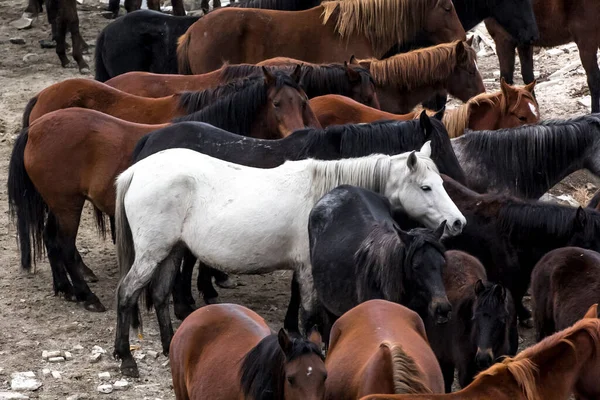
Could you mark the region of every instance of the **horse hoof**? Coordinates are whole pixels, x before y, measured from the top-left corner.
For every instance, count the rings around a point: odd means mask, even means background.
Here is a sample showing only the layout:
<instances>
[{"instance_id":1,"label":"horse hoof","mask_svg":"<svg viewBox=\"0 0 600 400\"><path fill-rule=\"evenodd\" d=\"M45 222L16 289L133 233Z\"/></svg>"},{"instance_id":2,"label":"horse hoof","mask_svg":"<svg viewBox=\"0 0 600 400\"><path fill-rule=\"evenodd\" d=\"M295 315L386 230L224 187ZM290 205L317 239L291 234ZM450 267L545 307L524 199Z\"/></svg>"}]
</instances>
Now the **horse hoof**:
<instances>
[{"instance_id":1,"label":"horse hoof","mask_svg":"<svg viewBox=\"0 0 600 400\"><path fill-rule=\"evenodd\" d=\"M99 281L99 279L91 270L87 269L82 269L81 271L86 282L90 283L94 283ZM88 71L89 73L89 68Z\"/></svg>"},{"instance_id":2,"label":"horse hoof","mask_svg":"<svg viewBox=\"0 0 600 400\"><path fill-rule=\"evenodd\" d=\"M63 295L64 299L69 302L77 302L77 298L76 298L75 294L70 291L66 290L67 291L62 290L58 291L63 293Z\"/></svg>"},{"instance_id":3,"label":"horse hoof","mask_svg":"<svg viewBox=\"0 0 600 400\"><path fill-rule=\"evenodd\" d=\"M137 366L133 360L132 359L130 364L130 362L123 361L121 367L121 371L122 375L134 378L139 378L139 371Z\"/></svg>"},{"instance_id":4,"label":"horse hoof","mask_svg":"<svg viewBox=\"0 0 600 400\"><path fill-rule=\"evenodd\" d=\"M218 297L214 297L212 298L205 298L204 300L206 304L207 305L220 304L220 299L219 301Z\"/></svg>"},{"instance_id":5,"label":"horse hoof","mask_svg":"<svg viewBox=\"0 0 600 400\"><path fill-rule=\"evenodd\" d=\"M186 318L193 312L197 309L193 306L191 304L187 304L185 305L175 305L174 308L174 313L176 317L177 318L182 321Z\"/></svg>"},{"instance_id":6,"label":"horse hoof","mask_svg":"<svg viewBox=\"0 0 600 400\"><path fill-rule=\"evenodd\" d=\"M111 20L117 18L118 14L111 11L104 11L100 13L100 15L107 19Z\"/></svg>"},{"instance_id":7,"label":"horse hoof","mask_svg":"<svg viewBox=\"0 0 600 400\"><path fill-rule=\"evenodd\" d=\"M86 74L90 74L91 72L89 68L87 67L80 69L80 73L86 75ZM96 282L97 280L97 279L96 277L96 281L89 281L92 282Z\"/></svg>"},{"instance_id":8,"label":"horse hoof","mask_svg":"<svg viewBox=\"0 0 600 400\"><path fill-rule=\"evenodd\" d=\"M97 300L93 300L95 301L87 301L84 303L84 307L87 311L94 312L106 312L106 308Z\"/></svg>"},{"instance_id":9,"label":"horse hoof","mask_svg":"<svg viewBox=\"0 0 600 400\"><path fill-rule=\"evenodd\" d=\"M520 323L521 326L528 329L532 329L534 327L533 320L531 317L524 320L521 320Z\"/></svg>"},{"instance_id":10,"label":"horse hoof","mask_svg":"<svg viewBox=\"0 0 600 400\"><path fill-rule=\"evenodd\" d=\"M228 279L221 281L217 281L216 279L215 283L221 288L228 289L232 289L236 287L237 287L237 282L230 277L226 278Z\"/></svg>"}]
</instances>

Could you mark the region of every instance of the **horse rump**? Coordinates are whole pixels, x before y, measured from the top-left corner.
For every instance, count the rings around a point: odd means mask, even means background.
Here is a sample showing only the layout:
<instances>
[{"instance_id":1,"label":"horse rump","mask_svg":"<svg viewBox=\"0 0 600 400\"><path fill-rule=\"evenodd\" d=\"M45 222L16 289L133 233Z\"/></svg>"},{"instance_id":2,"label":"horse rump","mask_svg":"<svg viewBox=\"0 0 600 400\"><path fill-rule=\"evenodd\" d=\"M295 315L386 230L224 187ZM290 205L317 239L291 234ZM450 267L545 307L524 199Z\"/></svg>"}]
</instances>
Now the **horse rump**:
<instances>
[{"instance_id":1,"label":"horse rump","mask_svg":"<svg viewBox=\"0 0 600 400\"><path fill-rule=\"evenodd\" d=\"M95 80L101 82L105 82L111 78L109 73L104 62L103 57L105 33L105 29L103 29L98 36L96 43L95 54Z\"/></svg>"}]
</instances>

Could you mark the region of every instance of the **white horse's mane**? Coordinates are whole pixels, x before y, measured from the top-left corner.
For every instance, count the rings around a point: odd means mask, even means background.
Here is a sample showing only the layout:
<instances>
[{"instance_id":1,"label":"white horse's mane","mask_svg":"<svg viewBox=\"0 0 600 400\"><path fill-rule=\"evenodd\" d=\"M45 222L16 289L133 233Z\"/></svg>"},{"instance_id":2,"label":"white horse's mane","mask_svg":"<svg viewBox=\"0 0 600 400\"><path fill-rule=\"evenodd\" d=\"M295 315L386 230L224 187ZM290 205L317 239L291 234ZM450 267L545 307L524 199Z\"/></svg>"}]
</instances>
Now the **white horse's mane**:
<instances>
[{"instance_id":1,"label":"white horse's mane","mask_svg":"<svg viewBox=\"0 0 600 400\"><path fill-rule=\"evenodd\" d=\"M362 187L380 193L384 192L389 175L392 162L401 162L406 163L411 152L393 156L389 156L379 154L356 158L344 159L332 161L326 161L311 159L307 160L312 171L312 189L315 200L317 200L336 187L342 184L347 184ZM439 173L436 165L431 159L417 152L415 154L417 158L415 173L419 175L424 174L429 170Z\"/></svg>"}]
</instances>

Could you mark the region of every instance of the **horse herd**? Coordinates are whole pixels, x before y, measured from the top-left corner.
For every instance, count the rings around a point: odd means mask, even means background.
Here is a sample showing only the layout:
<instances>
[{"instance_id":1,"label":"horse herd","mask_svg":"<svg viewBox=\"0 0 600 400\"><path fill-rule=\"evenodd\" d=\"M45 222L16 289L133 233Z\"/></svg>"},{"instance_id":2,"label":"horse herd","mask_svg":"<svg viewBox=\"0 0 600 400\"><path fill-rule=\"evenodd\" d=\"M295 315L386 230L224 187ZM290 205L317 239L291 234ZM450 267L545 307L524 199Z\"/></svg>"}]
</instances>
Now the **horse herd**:
<instances>
[{"instance_id":1,"label":"horse herd","mask_svg":"<svg viewBox=\"0 0 600 400\"><path fill-rule=\"evenodd\" d=\"M450 396L467 399L567 399L574 392L579 399L600 399L600 322L596 303L600 303L600 194L584 209L539 202L538 198L571 173L583 168L600 177L600 114L590 114L570 119L541 121L533 81L521 88L502 80L499 92L486 94L474 51L463 30L491 16L518 41L521 55L546 31L536 29L537 1L498 0L474 7L462 0L340 0L311 5L264 1L245 8L222 8L199 18L168 16L151 11L134 11L108 25L97 39L96 80L70 79L47 87L28 102L9 163L8 192L11 216L16 222L22 267L29 270L45 251L51 266L54 292L96 313L107 310L86 283L98 279L77 251L76 238L85 201L92 203L99 232L111 232L121 273L117 294L117 323L114 354L125 376L140 376L129 342L130 327L143 329L138 301L143 291L148 309L155 308L164 353L170 355L174 390L178 399L356 399L437 398L452 390L456 370L461 391ZM258 314L240 305L220 304L212 278L222 287L233 285L227 274L262 274L277 270L293 270L289 305L281 331L274 334ZM518 353L518 324L535 329L539 344ZM196 310L191 277L198 262L197 286L207 306ZM169 308L169 297L182 324L174 335ZM448 92L465 103L453 110L444 110ZM533 298L532 313L522 303L529 289ZM442 104L439 108L419 107L419 103ZM588 70L593 98L595 78ZM266 10L267 5L291 11Z\"/></svg>"}]
</instances>

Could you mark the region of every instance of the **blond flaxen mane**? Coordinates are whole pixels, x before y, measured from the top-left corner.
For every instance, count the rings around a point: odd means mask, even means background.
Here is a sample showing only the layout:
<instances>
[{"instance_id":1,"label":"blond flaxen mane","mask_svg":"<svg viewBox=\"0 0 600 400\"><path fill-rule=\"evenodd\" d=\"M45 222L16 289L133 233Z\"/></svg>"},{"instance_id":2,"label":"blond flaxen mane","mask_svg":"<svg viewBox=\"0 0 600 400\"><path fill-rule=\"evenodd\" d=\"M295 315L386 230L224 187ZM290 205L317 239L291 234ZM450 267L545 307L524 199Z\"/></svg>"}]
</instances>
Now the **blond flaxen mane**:
<instances>
[{"instance_id":1,"label":"blond flaxen mane","mask_svg":"<svg viewBox=\"0 0 600 400\"><path fill-rule=\"evenodd\" d=\"M561 343L567 344L575 352L575 343L569 338L572 336L583 331L587 333L591 338L595 345L595 349L600 349L600 319L583 319L572 326L549 337L537 344L524 350L512 358L507 358L484 371L478 374L474 379L477 380L487 376L493 376L507 370L515 379L528 400L536 400L541 399L536 380L540 368L531 360L540 353ZM594 358L600 355L594 351Z\"/></svg>"},{"instance_id":2,"label":"blond flaxen mane","mask_svg":"<svg viewBox=\"0 0 600 400\"><path fill-rule=\"evenodd\" d=\"M340 0L338 1L325 1L321 4L324 10L322 16L324 25L333 15L337 15L335 30L343 37L347 39L354 35L363 35L368 39L377 56L381 57L396 44L402 44L411 40L424 28L426 16L436 4L436 0Z\"/></svg>"},{"instance_id":3,"label":"blond flaxen mane","mask_svg":"<svg viewBox=\"0 0 600 400\"><path fill-rule=\"evenodd\" d=\"M394 394L419 394L432 393L428 386L425 384L422 371L418 367L414 361L399 345L388 342L383 342L380 346L388 348L391 354L393 370Z\"/></svg>"}]
</instances>

